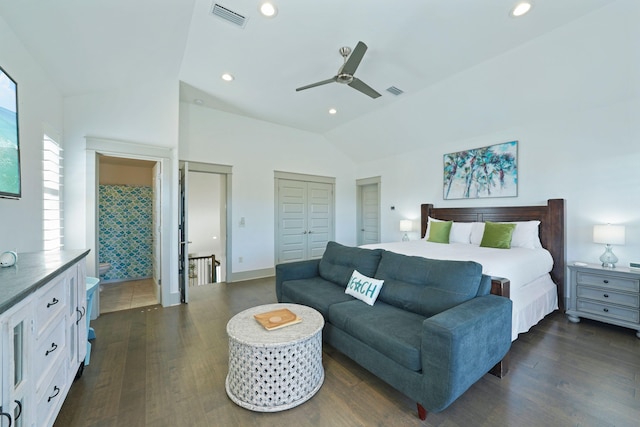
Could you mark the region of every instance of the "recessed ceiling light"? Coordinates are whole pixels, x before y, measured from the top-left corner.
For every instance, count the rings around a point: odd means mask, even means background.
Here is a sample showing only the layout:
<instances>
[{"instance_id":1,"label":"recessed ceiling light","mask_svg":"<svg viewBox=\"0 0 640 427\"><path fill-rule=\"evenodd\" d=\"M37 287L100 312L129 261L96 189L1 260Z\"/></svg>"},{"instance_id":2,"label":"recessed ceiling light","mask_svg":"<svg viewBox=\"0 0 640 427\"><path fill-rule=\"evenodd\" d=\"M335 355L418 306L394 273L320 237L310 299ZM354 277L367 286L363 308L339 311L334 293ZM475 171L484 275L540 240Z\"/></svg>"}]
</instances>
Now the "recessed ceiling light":
<instances>
[{"instance_id":1,"label":"recessed ceiling light","mask_svg":"<svg viewBox=\"0 0 640 427\"><path fill-rule=\"evenodd\" d=\"M328 112L330 113L328 114L335 115L337 112L338 111L334 108L330 108Z\"/></svg>"},{"instance_id":2,"label":"recessed ceiling light","mask_svg":"<svg viewBox=\"0 0 640 427\"><path fill-rule=\"evenodd\" d=\"M533 5L529 2L521 2L517 4L516 4L512 10L511 9L510 15L514 17L519 17L524 15L530 11Z\"/></svg>"},{"instance_id":3,"label":"recessed ceiling light","mask_svg":"<svg viewBox=\"0 0 640 427\"><path fill-rule=\"evenodd\" d=\"M221 78L226 81L229 82L234 80L234 76L228 73L223 73L225 74L222 74Z\"/></svg>"},{"instance_id":4,"label":"recessed ceiling light","mask_svg":"<svg viewBox=\"0 0 640 427\"><path fill-rule=\"evenodd\" d=\"M264 2L266 3L261 4L260 9L261 14L267 17L273 17L277 15L277 8L273 4L269 2Z\"/></svg>"}]
</instances>

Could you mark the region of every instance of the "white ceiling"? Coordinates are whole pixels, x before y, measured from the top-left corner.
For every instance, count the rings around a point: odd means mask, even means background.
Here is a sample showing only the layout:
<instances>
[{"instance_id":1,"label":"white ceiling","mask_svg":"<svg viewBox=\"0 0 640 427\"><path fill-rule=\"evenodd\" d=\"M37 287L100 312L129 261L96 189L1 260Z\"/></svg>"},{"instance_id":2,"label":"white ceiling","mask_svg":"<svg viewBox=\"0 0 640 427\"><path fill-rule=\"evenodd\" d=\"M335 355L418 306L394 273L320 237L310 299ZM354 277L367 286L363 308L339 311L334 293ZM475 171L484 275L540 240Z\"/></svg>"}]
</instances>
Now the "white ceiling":
<instances>
[{"instance_id":1,"label":"white ceiling","mask_svg":"<svg viewBox=\"0 0 640 427\"><path fill-rule=\"evenodd\" d=\"M533 0L533 10L521 19L510 18L509 12L517 0L407 0L391 2L356 0L273 0L279 10L277 17L265 18L257 12L261 0L220 0L216 3L248 18L243 29L210 14L214 0L117 0L103 1L69 0L47 1L0 1L0 14L65 96L129 87L155 77L181 80L181 99L187 102L201 99L205 106L318 133L326 133L344 124L408 98L440 81L499 55L614 1L610 0ZM337 50L342 46L354 47L359 40L370 46L355 75L382 94L380 98L372 99L347 86L334 83L299 92L294 88L333 77L343 61ZM223 82L220 77L226 71L236 76L232 83ZM392 85L404 92L396 97L385 90ZM331 117L327 112L331 106L339 113Z\"/></svg>"}]
</instances>

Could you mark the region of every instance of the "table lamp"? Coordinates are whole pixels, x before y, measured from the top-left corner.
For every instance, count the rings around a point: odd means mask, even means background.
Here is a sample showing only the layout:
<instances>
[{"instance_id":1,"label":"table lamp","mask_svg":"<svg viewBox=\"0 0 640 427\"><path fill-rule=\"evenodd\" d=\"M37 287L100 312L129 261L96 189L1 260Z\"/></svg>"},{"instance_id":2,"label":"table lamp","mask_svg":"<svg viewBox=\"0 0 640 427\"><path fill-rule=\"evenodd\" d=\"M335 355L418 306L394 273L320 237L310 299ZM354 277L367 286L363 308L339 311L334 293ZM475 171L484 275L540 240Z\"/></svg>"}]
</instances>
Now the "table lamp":
<instances>
[{"instance_id":1,"label":"table lamp","mask_svg":"<svg viewBox=\"0 0 640 427\"><path fill-rule=\"evenodd\" d=\"M595 225L593 229L593 239L594 243L598 243L605 244L605 251L599 258L602 263L602 267L609 268L615 268L615 264L618 260L617 256L613 254L611 245L625 245L625 226L617 225L605 224L607 225Z\"/></svg>"},{"instance_id":2,"label":"table lamp","mask_svg":"<svg viewBox=\"0 0 640 427\"><path fill-rule=\"evenodd\" d=\"M400 231L404 231L404 236L402 237L402 241L409 241L409 238L407 232L412 231L412 221L410 220L401 220L400 223Z\"/></svg>"}]
</instances>

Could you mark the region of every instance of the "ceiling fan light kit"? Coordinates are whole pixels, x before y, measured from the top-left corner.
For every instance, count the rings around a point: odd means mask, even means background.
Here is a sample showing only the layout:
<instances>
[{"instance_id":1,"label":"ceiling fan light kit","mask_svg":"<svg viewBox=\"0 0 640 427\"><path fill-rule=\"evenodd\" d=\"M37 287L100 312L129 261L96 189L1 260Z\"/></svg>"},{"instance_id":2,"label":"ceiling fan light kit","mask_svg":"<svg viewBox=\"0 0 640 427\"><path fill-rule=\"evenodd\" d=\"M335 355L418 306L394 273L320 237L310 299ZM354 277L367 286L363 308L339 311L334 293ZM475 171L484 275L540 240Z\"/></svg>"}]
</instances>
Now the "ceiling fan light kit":
<instances>
[{"instance_id":1,"label":"ceiling fan light kit","mask_svg":"<svg viewBox=\"0 0 640 427\"><path fill-rule=\"evenodd\" d=\"M339 49L339 53L343 58L344 62L335 76L329 79L303 86L296 89L296 91L300 91L323 85L330 83L338 83L345 84L375 99L382 95L376 91L358 78L353 77L367 49L367 45L360 40L352 52L351 47L343 47Z\"/></svg>"}]
</instances>

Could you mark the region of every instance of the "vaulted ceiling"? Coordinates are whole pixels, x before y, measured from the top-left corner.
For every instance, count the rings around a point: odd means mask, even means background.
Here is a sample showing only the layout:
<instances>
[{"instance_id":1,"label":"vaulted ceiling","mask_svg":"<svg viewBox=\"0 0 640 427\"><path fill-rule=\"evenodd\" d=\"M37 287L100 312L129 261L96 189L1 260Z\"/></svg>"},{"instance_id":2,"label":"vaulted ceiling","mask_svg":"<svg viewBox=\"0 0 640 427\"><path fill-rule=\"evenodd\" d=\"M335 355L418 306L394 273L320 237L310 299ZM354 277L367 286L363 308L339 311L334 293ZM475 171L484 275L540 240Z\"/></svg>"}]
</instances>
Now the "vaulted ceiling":
<instances>
[{"instance_id":1,"label":"vaulted ceiling","mask_svg":"<svg viewBox=\"0 0 640 427\"><path fill-rule=\"evenodd\" d=\"M24 0L0 2L0 15L59 88L64 97L133 86L153 78L169 78L181 82L181 99L185 101L317 133L326 133L360 117L387 108L447 78L500 55L610 3L615 0L534 0L531 13L515 19L509 13L518 0L406 0L393 2L354 0L272 0L278 10L276 17L266 18L259 13L260 0L117 0L103 1L69 0L47 1ZM383 95L373 99L345 85L333 83L298 92L297 87L333 77L343 62L338 49L343 46L355 47L358 41L366 42L368 49L355 75ZM244 26L239 26L212 14L214 3L245 18ZM231 83L221 80L222 73L231 73L235 78ZM386 90L393 86L405 92L397 97ZM338 110L336 115L327 114L330 107Z\"/></svg>"}]
</instances>

